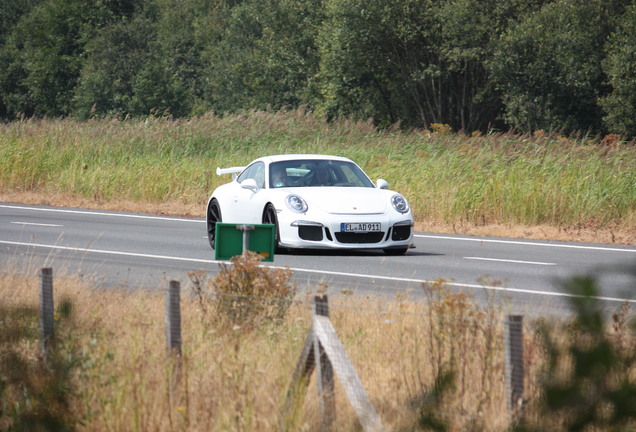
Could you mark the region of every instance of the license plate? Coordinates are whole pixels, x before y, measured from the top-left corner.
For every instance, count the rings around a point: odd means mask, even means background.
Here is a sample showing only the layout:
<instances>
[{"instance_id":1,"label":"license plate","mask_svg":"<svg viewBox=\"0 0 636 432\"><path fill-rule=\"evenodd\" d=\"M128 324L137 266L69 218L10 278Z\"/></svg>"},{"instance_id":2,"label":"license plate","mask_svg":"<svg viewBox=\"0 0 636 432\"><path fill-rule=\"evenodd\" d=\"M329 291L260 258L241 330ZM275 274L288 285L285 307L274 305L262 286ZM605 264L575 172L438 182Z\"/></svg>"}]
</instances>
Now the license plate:
<instances>
[{"instance_id":1,"label":"license plate","mask_svg":"<svg viewBox=\"0 0 636 432\"><path fill-rule=\"evenodd\" d=\"M381 231L381 223L341 223L341 232L376 232Z\"/></svg>"}]
</instances>

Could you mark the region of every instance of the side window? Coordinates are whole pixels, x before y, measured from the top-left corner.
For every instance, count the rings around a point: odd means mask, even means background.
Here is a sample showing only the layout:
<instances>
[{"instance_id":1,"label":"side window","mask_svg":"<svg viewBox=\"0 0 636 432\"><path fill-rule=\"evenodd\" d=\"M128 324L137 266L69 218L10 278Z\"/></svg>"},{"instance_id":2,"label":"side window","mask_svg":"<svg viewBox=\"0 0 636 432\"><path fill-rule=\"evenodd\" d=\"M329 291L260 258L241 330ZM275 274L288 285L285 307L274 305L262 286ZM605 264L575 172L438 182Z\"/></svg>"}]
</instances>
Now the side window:
<instances>
[{"instance_id":1,"label":"side window","mask_svg":"<svg viewBox=\"0 0 636 432\"><path fill-rule=\"evenodd\" d=\"M240 183L241 183L248 178L251 178L250 173L253 167L253 165L251 165L241 172L241 173L237 178L237 182Z\"/></svg>"},{"instance_id":2,"label":"side window","mask_svg":"<svg viewBox=\"0 0 636 432\"><path fill-rule=\"evenodd\" d=\"M264 163L260 162L256 162L248 167L238 176L237 181L240 183L249 178L254 179L259 188L264 188Z\"/></svg>"},{"instance_id":3,"label":"side window","mask_svg":"<svg viewBox=\"0 0 636 432\"><path fill-rule=\"evenodd\" d=\"M254 164L254 178L259 188L264 188L265 183L264 164L261 162L259 162Z\"/></svg>"}]
</instances>

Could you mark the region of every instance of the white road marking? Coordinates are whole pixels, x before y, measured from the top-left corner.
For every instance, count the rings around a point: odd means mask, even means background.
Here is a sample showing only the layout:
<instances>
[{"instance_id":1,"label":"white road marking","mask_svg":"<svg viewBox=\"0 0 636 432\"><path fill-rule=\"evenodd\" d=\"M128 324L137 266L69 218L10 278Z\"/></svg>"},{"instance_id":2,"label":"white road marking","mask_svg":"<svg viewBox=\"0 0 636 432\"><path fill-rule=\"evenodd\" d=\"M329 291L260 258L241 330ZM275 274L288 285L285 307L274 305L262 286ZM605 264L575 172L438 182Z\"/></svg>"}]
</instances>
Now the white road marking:
<instances>
[{"instance_id":1,"label":"white road marking","mask_svg":"<svg viewBox=\"0 0 636 432\"><path fill-rule=\"evenodd\" d=\"M504 240L496 239L471 238L465 237L457 237L443 236L419 234L415 234L414 237L423 238L429 238L446 240L469 241L488 243L496 243L513 244L529 246L550 247L554 247L578 249L623 252L636 253L636 248L632 249L607 247L580 245L562 244L542 243L527 241Z\"/></svg>"},{"instance_id":2,"label":"white road marking","mask_svg":"<svg viewBox=\"0 0 636 432\"><path fill-rule=\"evenodd\" d=\"M198 263L230 263L226 261L178 257L170 256L102 250L73 247L40 244L20 242L0 241L0 244L29 247L34 248L44 248L79 252L126 256L167 260ZM350 277L374 280L382 280L423 284L437 283L439 281L433 281L421 279L395 277L376 275L372 275L343 272L330 271L319 269L311 269L283 266L267 265L272 268L287 269L297 272ZM445 281L446 285L465 288L478 289L506 292L549 296L556 297L581 297L579 296L566 293L537 290L515 288L462 283L450 281ZM611 297L598 296L594 299L605 301L618 302L636 303L636 299L627 299Z\"/></svg>"},{"instance_id":3,"label":"white road marking","mask_svg":"<svg viewBox=\"0 0 636 432\"><path fill-rule=\"evenodd\" d=\"M9 222L12 224L25 225L34 226L53 227L63 227L63 225L55 224L36 223L24 222L18 221L14 221L16 222Z\"/></svg>"},{"instance_id":4,"label":"white road marking","mask_svg":"<svg viewBox=\"0 0 636 432\"><path fill-rule=\"evenodd\" d=\"M120 251L113 251L64 246L39 244L35 243L0 241L1 244L38 248L47 248L51 249L87 253L94 253L101 254L125 256L145 258L159 259L190 262L205 263L219 263L224 261L189 258L177 257L160 255L135 253Z\"/></svg>"},{"instance_id":5,"label":"white road marking","mask_svg":"<svg viewBox=\"0 0 636 432\"><path fill-rule=\"evenodd\" d=\"M489 243L516 244L519 245L545 247L567 248L606 251L636 253L636 248L631 249L623 248L580 245L545 243L526 241L499 239L489 239L465 237L457 237L436 235L420 234L413 234L417 238L428 238L445 240L466 241ZM139 215L93 211L62 209L58 209L5 205L0 204L0 208L18 209L49 212L54 212L74 214L80 214L145 219L173 221L191 223L205 223L205 219L179 218L144 215Z\"/></svg>"},{"instance_id":6,"label":"white road marking","mask_svg":"<svg viewBox=\"0 0 636 432\"><path fill-rule=\"evenodd\" d=\"M106 216L130 218L146 219L170 221L189 222L193 222L197 223L206 222L203 220L194 219L188 218L175 218L159 216L140 215L117 213L109 213L105 212L64 209L55 209L45 208L29 207L6 205L0 205L0 208L16 209L37 211L65 213L70 214L82 214L89 215Z\"/></svg>"},{"instance_id":7,"label":"white road marking","mask_svg":"<svg viewBox=\"0 0 636 432\"><path fill-rule=\"evenodd\" d=\"M540 262L527 261L517 260L504 259L500 259L481 257L463 257L464 259L471 260L496 261L494 262L504 262L520 264L540 265L549 266L553 266L557 265L556 263Z\"/></svg>"}]
</instances>

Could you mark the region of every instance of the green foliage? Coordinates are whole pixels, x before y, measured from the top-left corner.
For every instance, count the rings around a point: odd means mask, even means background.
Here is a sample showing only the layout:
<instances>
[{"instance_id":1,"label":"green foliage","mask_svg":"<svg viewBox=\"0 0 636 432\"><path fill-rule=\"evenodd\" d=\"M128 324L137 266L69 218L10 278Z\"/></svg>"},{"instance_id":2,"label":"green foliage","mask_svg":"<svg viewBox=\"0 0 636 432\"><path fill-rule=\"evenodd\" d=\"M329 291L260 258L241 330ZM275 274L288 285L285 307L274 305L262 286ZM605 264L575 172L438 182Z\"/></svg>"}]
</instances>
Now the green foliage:
<instances>
[{"instance_id":1,"label":"green foliage","mask_svg":"<svg viewBox=\"0 0 636 432\"><path fill-rule=\"evenodd\" d=\"M403 125L429 128L432 123L447 123L457 130L469 131L486 128L495 120L500 107L500 101L485 66L485 61L491 57L494 44L510 16L514 15L512 2L463 0L455 0L442 2L405 0L379 1L338 0L329 3L328 18L320 35L321 59L320 82L324 97L322 109L332 117L345 116L360 119L373 118L378 125L387 126L400 121Z\"/></svg>"},{"instance_id":2,"label":"green foliage","mask_svg":"<svg viewBox=\"0 0 636 432\"><path fill-rule=\"evenodd\" d=\"M17 22L34 7L43 0L3 0L0 9L0 119L4 119L10 116L6 105L5 96L6 91L11 91L18 80L18 73L20 68L16 68L12 63L15 56L15 50L5 45Z\"/></svg>"},{"instance_id":3,"label":"green foliage","mask_svg":"<svg viewBox=\"0 0 636 432\"><path fill-rule=\"evenodd\" d=\"M38 431L63 432L75 430L77 420L72 409L73 388L71 378L78 358L63 338L60 330L56 336L55 349L49 349L45 363L40 356L30 351L39 346L38 311L30 308L14 308L0 307L0 429L4 431ZM58 309L56 326L63 328L63 323L71 317L72 305L64 300Z\"/></svg>"},{"instance_id":4,"label":"green foliage","mask_svg":"<svg viewBox=\"0 0 636 432\"><path fill-rule=\"evenodd\" d=\"M86 46L86 57L75 92L74 103L76 113L81 117L103 114L126 114L131 111L131 101L134 95L133 87L136 76L143 67L148 57L148 47L154 33L152 22L146 17L138 16L130 20L119 21L103 29L98 36L92 39Z\"/></svg>"},{"instance_id":5,"label":"green foliage","mask_svg":"<svg viewBox=\"0 0 636 432\"><path fill-rule=\"evenodd\" d=\"M6 36L9 34L13 27L25 13L27 13L42 0L3 0L2 6L0 9L0 47L4 41Z\"/></svg>"},{"instance_id":6,"label":"green foliage","mask_svg":"<svg viewBox=\"0 0 636 432\"><path fill-rule=\"evenodd\" d=\"M206 44L200 35L200 27L205 26L209 16L214 16L215 3L204 0L194 0L187 2L175 2L171 0L157 0L158 16L156 27L156 39L150 49L153 54L148 65L142 71L136 82L136 100L144 102L141 108L134 110L139 114L146 114L152 109L169 112L176 117L188 116L196 104L205 103L205 88L208 77L204 73L205 65L202 54ZM149 92L141 91L144 85L152 89L151 97L147 97ZM147 80L143 84L143 78L158 75L157 80Z\"/></svg>"},{"instance_id":7,"label":"green foliage","mask_svg":"<svg viewBox=\"0 0 636 432\"><path fill-rule=\"evenodd\" d=\"M601 68L605 41L612 30L613 19L622 9L620 1L616 1L610 6L603 2L589 2L584 0L568 1L563 0L547 4L535 13L530 14L518 24L511 26L502 36L497 50L489 63L494 79L502 93L505 106L505 119L511 126L524 130L542 129L547 130L576 131L599 130L602 126L602 114L597 99L604 94L604 76Z\"/></svg>"},{"instance_id":8,"label":"green foliage","mask_svg":"<svg viewBox=\"0 0 636 432\"><path fill-rule=\"evenodd\" d=\"M606 113L605 121L609 131L631 136L636 136L636 5L631 5L621 19L617 31L611 35L607 50L608 54L603 64L603 69L607 76L612 89L611 93L604 97L600 102Z\"/></svg>"},{"instance_id":9,"label":"green foliage","mask_svg":"<svg viewBox=\"0 0 636 432\"><path fill-rule=\"evenodd\" d=\"M14 115L65 115L72 111L72 97L83 63L84 45L95 36L97 30L113 19L113 11L103 2L96 0L48 0L40 3L21 18L12 30L0 54L2 65L6 73L0 73L0 91L8 112ZM122 1L109 4L116 10L128 10L127 2Z\"/></svg>"},{"instance_id":10,"label":"green foliage","mask_svg":"<svg viewBox=\"0 0 636 432\"><path fill-rule=\"evenodd\" d=\"M328 3L327 15L328 19L322 27L319 37L320 56L321 60L319 80L323 100L319 109L331 118L342 117L364 120L371 118L380 126L388 126L401 121L406 125L419 123L425 125L437 119L428 117L429 112L422 106L418 106L419 99L417 92L426 91L417 85L418 79L438 81L437 56L435 48L440 46L439 27L432 12L433 1L385 1L335 0Z\"/></svg>"},{"instance_id":11,"label":"green foliage","mask_svg":"<svg viewBox=\"0 0 636 432\"><path fill-rule=\"evenodd\" d=\"M309 102L312 89L311 81L316 73L318 61L315 43L318 26L323 18L321 0L261 0L242 2L234 7L222 6L204 23L209 26L205 55L208 97L211 108L219 112L232 112L247 108L266 109L270 107L296 108Z\"/></svg>"},{"instance_id":12,"label":"green foliage","mask_svg":"<svg viewBox=\"0 0 636 432\"><path fill-rule=\"evenodd\" d=\"M612 317L611 334L606 319L607 314L597 297L600 293L595 278L590 276L579 276L564 281L563 288L569 294L573 315L572 321L548 325L545 317L538 325L547 357L545 368L539 381L540 398L532 402L532 406L524 407L525 411L532 412L531 416L522 412L511 429L516 432L563 431L574 432L593 431L622 431L633 430L636 420L636 384L633 373L636 363L636 325L627 302ZM436 371L436 378L429 392L422 397L419 410L418 425L421 430L442 432L453 429L450 421L442 414L460 381L457 372L457 365L451 365ZM446 314L455 308L447 302L431 304L431 309L446 308ZM484 430L474 421L471 430ZM467 360L461 357L461 364Z\"/></svg>"},{"instance_id":13,"label":"green foliage","mask_svg":"<svg viewBox=\"0 0 636 432\"><path fill-rule=\"evenodd\" d=\"M518 426L517 431L551 430L580 431L592 430L613 431L633 430L636 419L636 384L631 373L636 365L635 343L636 326L626 320L628 307L613 315L614 335L609 335L604 311L596 297L600 292L594 277L574 277L564 283L564 287L572 296L571 303L575 316L569 327L567 339L557 336L554 328L542 328L548 359L542 386L543 396L541 406L541 417L533 424ZM557 424L561 425L561 429L554 429Z\"/></svg>"},{"instance_id":14,"label":"green foliage","mask_svg":"<svg viewBox=\"0 0 636 432\"><path fill-rule=\"evenodd\" d=\"M468 132L510 127L525 130L614 132L634 136L634 76L632 68L634 12L623 13L630 0L595 1L573 0L481 0L185 0L177 2L170 0L5 0L0 16L0 119L28 116L165 116L186 117L212 112L222 115L246 110L295 109L304 106L330 119L345 118L368 121L383 128L398 124L405 128L429 128L433 123L449 124L453 129Z\"/></svg>"},{"instance_id":15,"label":"green foliage","mask_svg":"<svg viewBox=\"0 0 636 432\"><path fill-rule=\"evenodd\" d=\"M133 85L133 96L130 107L130 111L134 114L143 115L147 113L151 115L167 115L174 114L178 116L183 116L189 114L189 106L185 90L174 76L170 74L168 67L164 63L162 58L158 58L153 56L150 60L139 72L135 78Z\"/></svg>"}]
</instances>

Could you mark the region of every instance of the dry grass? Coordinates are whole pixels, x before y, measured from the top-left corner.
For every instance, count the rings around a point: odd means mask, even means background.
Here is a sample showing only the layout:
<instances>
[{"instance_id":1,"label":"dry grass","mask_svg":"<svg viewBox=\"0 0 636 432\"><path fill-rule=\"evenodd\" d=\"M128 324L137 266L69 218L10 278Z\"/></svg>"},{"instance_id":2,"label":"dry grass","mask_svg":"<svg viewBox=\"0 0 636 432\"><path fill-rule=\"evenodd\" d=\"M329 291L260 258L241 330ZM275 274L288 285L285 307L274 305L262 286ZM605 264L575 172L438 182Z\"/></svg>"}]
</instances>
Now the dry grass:
<instances>
[{"instance_id":1,"label":"dry grass","mask_svg":"<svg viewBox=\"0 0 636 432\"><path fill-rule=\"evenodd\" d=\"M212 317L216 312L202 308L197 298L184 291L182 298L183 353L180 368L175 368L175 359L166 352L163 296L147 292L98 291L72 277L57 276L54 282L56 305L62 299L71 300L73 307L69 318L57 318L59 338L74 363L71 405L79 430L108 431L186 430L191 431L278 431L279 415L311 321L309 297L295 301L282 322L261 323L257 328L221 325ZM431 289L433 309L405 297L388 300L357 298L345 295L330 301L331 319L387 430L413 430L422 410L435 409L458 431L478 423L483 430L504 430L509 420L506 412L500 338L492 339L494 334L501 331L500 317L494 309L483 309L472 304L469 298L450 295L439 286ZM5 275L0 280L0 294L3 308L22 306L37 307L39 279ZM312 378L301 408L302 415L290 430L316 430L319 414L316 385ZM336 382L337 430L359 430L354 412L348 404L341 384ZM433 404L427 397L439 372L456 370L457 384L439 403ZM37 339L20 345L20 352L31 361L37 361Z\"/></svg>"},{"instance_id":2,"label":"dry grass","mask_svg":"<svg viewBox=\"0 0 636 432\"><path fill-rule=\"evenodd\" d=\"M81 431L280 431L279 417L311 322L311 292L283 301L284 314L269 315L265 309L242 307L251 304L275 306L276 299L263 292L253 297L240 290L241 319L207 289L223 286L231 291L227 274L210 279L203 273L192 275L193 285L183 289L181 310L183 347L181 358L167 352L166 342L164 292L97 290L85 279L57 274L54 280L55 305L73 305L56 313L56 351L62 368L41 368L37 327L39 278L8 272L0 274L0 428L9 430L16 417L6 413L44 412L63 419L70 428ZM510 431L511 417L506 407L503 343L504 302L492 299L491 304L479 305L467 294L448 291L441 280L423 287L425 300L415 300L404 293L392 298L360 298L345 292L330 299L330 319L387 431L418 431L420 420L431 416L446 425L442 430ZM634 328L630 325L630 311L626 304L614 314L608 336L591 333L585 329L601 322L595 319L574 321L558 326L545 319L524 325L525 413L528 424L542 425L539 430L564 430L563 412L557 410L547 416L542 405L541 379L550 364L543 336L548 327L552 347L569 354L554 363L548 383L577 384L571 378L575 368L608 396L615 386L631 385L636 364ZM285 431L319 431L320 405L314 373L303 396L297 395L298 415L291 417ZM348 404L342 382L336 381L336 431L360 431L354 411ZM596 356L594 361L606 365L612 375L604 375L605 367L587 371L584 362L573 368L572 357L596 348L616 350L606 361ZM276 286L277 292L289 296L286 271L264 278ZM25 380L7 381L7 370L18 360ZM50 376L57 369L70 372L55 379ZM238 266L254 276L261 273L248 266ZM449 372L454 380L440 386ZM51 399L50 390L58 389L58 398ZM585 311L595 317L593 308L584 307ZM24 332L14 330L22 325Z\"/></svg>"}]
</instances>

